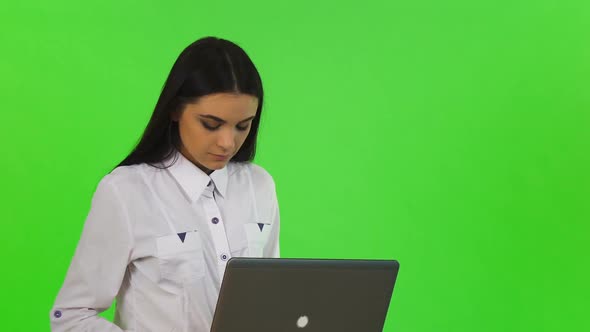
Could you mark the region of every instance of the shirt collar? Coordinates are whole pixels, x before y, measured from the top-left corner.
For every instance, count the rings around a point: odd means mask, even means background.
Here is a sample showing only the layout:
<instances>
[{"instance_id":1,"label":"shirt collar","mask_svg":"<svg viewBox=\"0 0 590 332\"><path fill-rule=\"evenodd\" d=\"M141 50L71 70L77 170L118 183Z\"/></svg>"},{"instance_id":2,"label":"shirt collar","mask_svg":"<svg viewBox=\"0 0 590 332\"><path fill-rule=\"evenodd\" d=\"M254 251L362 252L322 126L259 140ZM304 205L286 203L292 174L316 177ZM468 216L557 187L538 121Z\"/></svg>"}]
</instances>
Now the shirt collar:
<instances>
[{"instance_id":1,"label":"shirt collar","mask_svg":"<svg viewBox=\"0 0 590 332\"><path fill-rule=\"evenodd\" d=\"M227 165L222 168L223 169L213 171L210 175L208 175L186 158L177 150L172 156L172 160L177 159L168 169L169 171L182 188L191 201L196 201L200 196L208 185L209 181L213 181L216 189L221 196L225 197L228 179Z\"/></svg>"},{"instance_id":2,"label":"shirt collar","mask_svg":"<svg viewBox=\"0 0 590 332\"><path fill-rule=\"evenodd\" d=\"M227 163L222 169L216 170L210 174L210 177L213 182L215 186L215 187L220 195L225 198L226 194L228 179L228 168Z\"/></svg>"}]
</instances>

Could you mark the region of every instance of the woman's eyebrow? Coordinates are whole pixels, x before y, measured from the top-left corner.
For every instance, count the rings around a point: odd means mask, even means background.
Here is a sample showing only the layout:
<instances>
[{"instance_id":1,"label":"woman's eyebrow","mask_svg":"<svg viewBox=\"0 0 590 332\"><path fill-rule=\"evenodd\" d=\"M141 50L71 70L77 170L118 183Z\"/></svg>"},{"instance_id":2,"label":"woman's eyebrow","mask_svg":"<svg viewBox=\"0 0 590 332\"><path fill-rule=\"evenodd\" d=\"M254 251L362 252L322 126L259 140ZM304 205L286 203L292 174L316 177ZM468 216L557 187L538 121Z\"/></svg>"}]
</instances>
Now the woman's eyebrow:
<instances>
[{"instance_id":1,"label":"woman's eyebrow","mask_svg":"<svg viewBox=\"0 0 590 332\"><path fill-rule=\"evenodd\" d=\"M213 120L222 123L222 124L226 123L226 121L218 117L211 115L206 114L204 115L198 115L202 118L212 119ZM239 123L247 122L247 121L251 120L256 116L252 116L238 122Z\"/></svg>"}]
</instances>

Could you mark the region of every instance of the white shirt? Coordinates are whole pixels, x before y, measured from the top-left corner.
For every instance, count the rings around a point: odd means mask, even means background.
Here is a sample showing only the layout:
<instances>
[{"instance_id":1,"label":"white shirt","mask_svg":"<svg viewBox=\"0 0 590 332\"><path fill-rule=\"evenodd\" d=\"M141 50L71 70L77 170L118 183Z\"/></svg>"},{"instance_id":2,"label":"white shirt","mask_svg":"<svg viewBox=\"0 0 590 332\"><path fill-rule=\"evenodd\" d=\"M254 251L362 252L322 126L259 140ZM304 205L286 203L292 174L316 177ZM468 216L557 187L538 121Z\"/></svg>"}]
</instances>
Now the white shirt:
<instances>
[{"instance_id":1,"label":"white shirt","mask_svg":"<svg viewBox=\"0 0 590 332\"><path fill-rule=\"evenodd\" d=\"M209 332L225 267L228 259L237 256L260 257L279 257L279 211L273 179L262 167L249 163L230 163L222 169L215 171L209 176L177 152L178 161L170 168L161 170L145 164L119 167L102 179L95 191L83 231L63 285L51 311L51 330L55 332L68 331L104 332L118 331L149 332ZM116 296L117 302L114 324L96 315L109 307Z\"/></svg>"}]
</instances>

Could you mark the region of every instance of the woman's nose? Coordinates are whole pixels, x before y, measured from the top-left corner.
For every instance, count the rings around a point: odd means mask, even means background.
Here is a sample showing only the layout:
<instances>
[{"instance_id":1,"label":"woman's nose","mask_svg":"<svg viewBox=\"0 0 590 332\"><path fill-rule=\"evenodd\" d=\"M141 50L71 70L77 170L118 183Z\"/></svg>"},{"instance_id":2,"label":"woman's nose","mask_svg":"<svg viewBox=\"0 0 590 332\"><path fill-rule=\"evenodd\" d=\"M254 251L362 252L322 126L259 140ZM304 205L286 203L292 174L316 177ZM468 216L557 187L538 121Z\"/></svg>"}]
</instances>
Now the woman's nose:
<instances>
[{"instance_id":1,"label":"woman's nose","mask_svg":"<svg viewBox=\"0 0 590 332\"><path fill-rule=\"evenodd\" d=\"M235 145L235 133L231 129L229 130L225 130L220 132L220 135L219 135L217 144L222 148L227 151L231 151L234 149Z\"/></svg>"}]
</instances>

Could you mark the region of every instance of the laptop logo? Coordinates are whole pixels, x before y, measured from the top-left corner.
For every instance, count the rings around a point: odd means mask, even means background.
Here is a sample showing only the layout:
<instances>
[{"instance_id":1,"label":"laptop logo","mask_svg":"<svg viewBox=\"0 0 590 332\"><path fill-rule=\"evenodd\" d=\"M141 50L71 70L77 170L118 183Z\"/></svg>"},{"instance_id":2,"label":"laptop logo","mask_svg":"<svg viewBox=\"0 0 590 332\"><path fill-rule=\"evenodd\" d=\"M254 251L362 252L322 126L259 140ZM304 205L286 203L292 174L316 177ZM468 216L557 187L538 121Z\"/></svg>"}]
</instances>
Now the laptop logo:
<instances>
[{"instance_id":1,"label":"laptop logo","mask_svg":"<svg viewBox=\"0 0 590 332\"><path fill-rule=\"evenodd\" d=\"M299 319L297 321L297 327L300 328L304 328L308 325L309 321L309 319L306 315L299 317Z\"/></svg>"}]
</instances>

